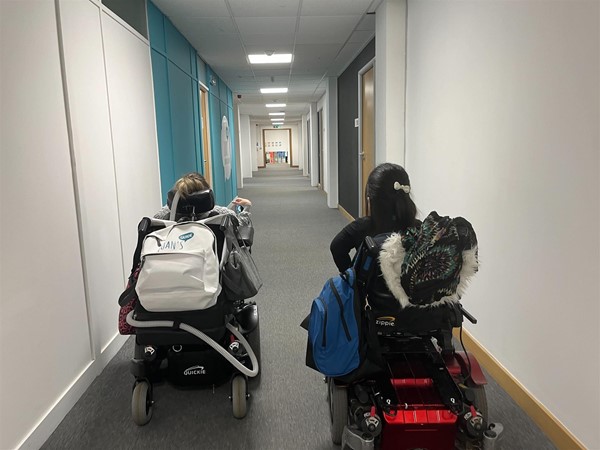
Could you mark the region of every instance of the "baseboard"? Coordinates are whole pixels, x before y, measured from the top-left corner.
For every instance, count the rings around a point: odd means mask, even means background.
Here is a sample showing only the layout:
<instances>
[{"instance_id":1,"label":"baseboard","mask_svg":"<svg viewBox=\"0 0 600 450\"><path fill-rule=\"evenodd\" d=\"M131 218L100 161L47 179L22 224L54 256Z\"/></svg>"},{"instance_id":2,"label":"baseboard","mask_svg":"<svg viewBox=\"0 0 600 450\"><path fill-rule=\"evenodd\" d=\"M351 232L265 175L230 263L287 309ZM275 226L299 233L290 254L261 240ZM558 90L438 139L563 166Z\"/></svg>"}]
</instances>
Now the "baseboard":
<instances>
[{"instance_id":1,"label":"baseboard","mask_svg":"<svg viewBox=\"0 0 600 450\"><path fill-rule=\"evenodd\" d=\"M102 371L126 341L128 337L117 334L104 349L97 359L89 363L88 365L49 409L45 416L36 424L28 435L21 442L16 448L20 450L37 450L42 446L85 392L94 380Z\"/></svg>"},{"instance_id":2,"label":"baseboard","mask_svg":"<svg viewBox=\"0 0 600 450\"><path fill-rule=\"evenodd\" d=\"M340 205L338 205L338 208L343 215L351 222L355 220L355 218L350 214Z\"/></svg>"},{"instance_id":3,"label":"baseboard","mask_svg":"<svg viewBox=\"0 0 600 450\"><path fill-rule=\"evenodd\" d=\"M531 394L528 390L467 331L463 329L463 341L467 349L474 354L478 361L494 379L541 429L555 445L558 449L571 450L585 450L586 448L552 413ZM455 337L458 338L458 329L454 329Z\"/></svg>"}]
</instances>

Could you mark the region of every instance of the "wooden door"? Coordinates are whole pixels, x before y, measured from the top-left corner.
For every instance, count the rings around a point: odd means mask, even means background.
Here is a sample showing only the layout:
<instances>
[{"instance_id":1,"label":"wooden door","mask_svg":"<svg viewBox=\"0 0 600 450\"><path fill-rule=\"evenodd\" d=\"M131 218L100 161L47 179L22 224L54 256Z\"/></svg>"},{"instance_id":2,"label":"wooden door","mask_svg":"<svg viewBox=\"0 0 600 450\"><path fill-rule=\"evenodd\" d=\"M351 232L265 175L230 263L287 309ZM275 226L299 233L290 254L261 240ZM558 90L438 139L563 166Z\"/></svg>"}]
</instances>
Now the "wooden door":
<instances>
[{"instance_id":1,"label":"wooden door","mask_svg":"<svg viewBox=\"0 0 600 450\"><path fill-rule=\"evenodd\" d=\"M202 146L203 162L202 160L203 168L203 175L210 186L212 186L211 165L210 139L209 137L208 112L207 93L200 87L201 120L201 132Z\"/></svg>"},{"instance_id":2,"label":"wooden door","mask_svg":"<svg viewBox=\"0 0 600 450\"><path fill-rule=\"evenodd\" d=\"M361 197L362 205L361 212L363 216L367 214L367 206L364 194L367 181L369 175L375 166L375 134L374 125L375 107L374 102L375 98L374 85L374 68L372 65L368 70L361 75L361 121L360 125L361 129L361 150L360 154L361 178Z\"/></svg>"}]
</instances>

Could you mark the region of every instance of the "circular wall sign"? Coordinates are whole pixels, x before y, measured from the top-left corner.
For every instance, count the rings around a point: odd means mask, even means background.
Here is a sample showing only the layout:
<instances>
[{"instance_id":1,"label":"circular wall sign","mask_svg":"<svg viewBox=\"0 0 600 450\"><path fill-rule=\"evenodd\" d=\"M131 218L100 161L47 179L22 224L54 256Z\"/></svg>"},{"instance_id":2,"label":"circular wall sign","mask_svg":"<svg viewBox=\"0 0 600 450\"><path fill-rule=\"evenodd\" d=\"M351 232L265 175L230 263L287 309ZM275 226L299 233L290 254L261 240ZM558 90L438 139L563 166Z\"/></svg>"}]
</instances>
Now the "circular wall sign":
<instances>
[{"instance_id":1,"label":"circular wall sign","mask_svg":"<svg viewBox=\"0 0 600 450\"><path fill-rule=\"evenodd\" d=\"M222 120L221 129L221 144L222 158L224 170L225 180L229 180L231 173L231 147L230 132L227 117L223 116Z\"/></svg>"}]
</instances>

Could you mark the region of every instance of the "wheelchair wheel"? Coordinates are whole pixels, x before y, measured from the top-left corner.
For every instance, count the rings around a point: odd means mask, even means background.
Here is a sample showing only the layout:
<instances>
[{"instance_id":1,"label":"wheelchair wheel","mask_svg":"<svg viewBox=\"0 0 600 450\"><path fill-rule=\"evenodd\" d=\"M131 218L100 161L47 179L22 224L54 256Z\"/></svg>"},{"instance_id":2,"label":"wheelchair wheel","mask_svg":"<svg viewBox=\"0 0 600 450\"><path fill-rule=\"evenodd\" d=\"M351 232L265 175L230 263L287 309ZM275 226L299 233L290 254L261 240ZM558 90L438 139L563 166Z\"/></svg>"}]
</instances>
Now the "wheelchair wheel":
<instances>
[{"instance_id":1,"label":"wheelchair wheel","mask_svg":"<svg viewBox=\"0 0 600 450\"><path fill-rule=\"evenodd\" d=\"M484 387L483 385L473 385L469 386L474 395L473 406L480 412L484 419L488 425L490 423L488 415L488 411L487 398Z\"/></svg>"},{"instance_id":2,"label":"wheelchair wheel","mask_svg":"<svg viewBox=\"0 0 600 450\"><path fill-rule=\"evenodd\" d=\"M132 396L132 416L135 423L140 426L147 424L151 419L153 410L152 403L153 405L151 390L149 383L146 381L140 381L135 384Z\"/></svg>"},{"instance_id":3,"label":"wheelchair wheel","mask_svg":"<svg viewBox=\"0 0 600 450\"><path fill-rule=\"evenodd\" d=\"M489 423L487 399L484 386L480 385L476 385L471 382L467 384L473 395L473 405L477 411L481 414L487 425L489 426ZM455 450L480 450L482 445L481 441L474 441L468 438L464 435L458 435L455 444Z\"/></svg>"},{"instance_id":4,"label":"wheelchair wheel","mask_svg":"<svg viewBox=\"0 0 600 450\"><path fill-rule=\"evenodd\" d=\"M328 393L330 417L330 427L332 442L337 445L341 444L344 427L347 425L348 415L348 398L347 389L337 386L332 378L328 378Z\"/></svg>"},{"instance_id":5,"label":"wheelchair wheel","mask_svg":"<svg viewBox=\"0 0 600 450\"><path fill-rule=\"evenodd\" d=\"M231 395L233 415L236 419L241 419L245 417L247 412L247 382L245 377L241 375L235 375L232 381L231 390Z\"/></svg>"}]
</instances>

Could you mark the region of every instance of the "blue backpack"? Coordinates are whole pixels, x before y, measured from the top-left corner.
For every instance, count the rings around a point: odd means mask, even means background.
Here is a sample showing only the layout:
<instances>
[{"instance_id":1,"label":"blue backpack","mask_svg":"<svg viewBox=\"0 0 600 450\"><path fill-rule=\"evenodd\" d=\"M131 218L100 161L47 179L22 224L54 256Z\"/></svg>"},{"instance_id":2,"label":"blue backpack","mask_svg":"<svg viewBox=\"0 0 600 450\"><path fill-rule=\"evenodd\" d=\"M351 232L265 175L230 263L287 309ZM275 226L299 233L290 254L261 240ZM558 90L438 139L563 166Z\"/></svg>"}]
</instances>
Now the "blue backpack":
<instances>
[{"instance_id":1,"label":"blue backpack","mask_svg":"<svg viewBox=\"0 0 600 450\"><path fill-rule=\"evenodd\" d=\"M312 362L317 370L326 376L333 377L340 377L349 373L356 369L361 362L360 351L360 301L357 289L356 276L354 268L349 268L343 273L328 280L317 298L313 301L308 323L308 352L312 354Z\"/></svg>"}]
</instances>

